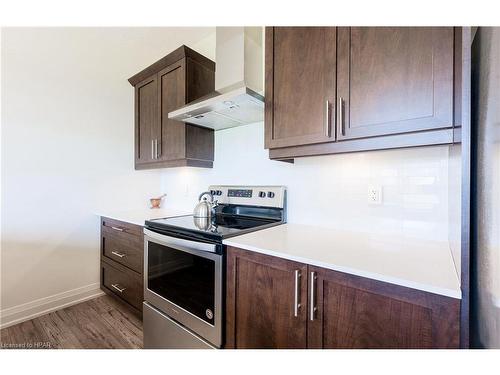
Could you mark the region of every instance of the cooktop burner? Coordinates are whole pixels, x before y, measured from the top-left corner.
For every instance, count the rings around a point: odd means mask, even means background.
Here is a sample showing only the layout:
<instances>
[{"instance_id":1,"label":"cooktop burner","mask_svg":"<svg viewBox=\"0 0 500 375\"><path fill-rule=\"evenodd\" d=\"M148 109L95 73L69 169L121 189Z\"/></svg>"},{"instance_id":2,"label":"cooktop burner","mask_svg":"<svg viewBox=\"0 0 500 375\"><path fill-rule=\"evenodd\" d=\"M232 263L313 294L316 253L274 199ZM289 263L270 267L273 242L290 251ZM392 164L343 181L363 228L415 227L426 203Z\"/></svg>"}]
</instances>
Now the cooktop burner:
<instances>
[{"instance_id":1,"label":"cooktop burner","mask_svg":"<svg viewBox=\"0 0 500 375\"><path fill-rule=\"evenodd\" d=\"M239 216L222 214L218 214L210 219L202 218L197 218L192 215L181 216L161 219L157 219L146 221L146 226L150 228L170 232L179 232L188 235L194 235L198 234L208 238L223 240L222 239L234 236L248 232L258 227L265 227L275 225L280 223L280 221L260 218Z\"/></svg>"}]
</instances>

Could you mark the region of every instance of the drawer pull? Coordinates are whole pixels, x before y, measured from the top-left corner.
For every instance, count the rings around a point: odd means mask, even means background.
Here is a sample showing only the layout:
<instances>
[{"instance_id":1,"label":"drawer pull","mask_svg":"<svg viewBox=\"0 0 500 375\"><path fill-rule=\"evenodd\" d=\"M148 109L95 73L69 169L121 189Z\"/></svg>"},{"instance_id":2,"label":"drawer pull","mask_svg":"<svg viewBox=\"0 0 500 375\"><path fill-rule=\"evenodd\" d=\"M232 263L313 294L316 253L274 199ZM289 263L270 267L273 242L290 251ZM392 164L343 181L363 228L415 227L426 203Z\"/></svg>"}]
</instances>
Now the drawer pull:
<instances>
[{"instance_id":1,"label":"drawer pull","mask_svg":"<svg viewBox=\"0 0 500 375\"><path fill-rule=\"evenodd\" d=\"M124 230L124 229L119 227L111 226L111 228L117 231L123 232Z\"/></svg>"},{"instance_id":2,"label":"drawer pull","mask_svg":"<svg viewBox=\"0 0 500 375\"><path fill-rule=\"evenodd\" d=\"M116 256L122 258L126 256L126 254L117 252L116 251L112 251L111 253Z\"/></svg>"},{"instance_id":3,"label":"drawer pull","mask_svg":"<svg viewBox=\"0 0 500 375\"><path fill-rule=\"evenodd\" d=\"M126 290L126 288L121 288L120 289L119 284L112 284L111 286L120 293L124 293L122 292Z\"/></svg>"}]
</instances>

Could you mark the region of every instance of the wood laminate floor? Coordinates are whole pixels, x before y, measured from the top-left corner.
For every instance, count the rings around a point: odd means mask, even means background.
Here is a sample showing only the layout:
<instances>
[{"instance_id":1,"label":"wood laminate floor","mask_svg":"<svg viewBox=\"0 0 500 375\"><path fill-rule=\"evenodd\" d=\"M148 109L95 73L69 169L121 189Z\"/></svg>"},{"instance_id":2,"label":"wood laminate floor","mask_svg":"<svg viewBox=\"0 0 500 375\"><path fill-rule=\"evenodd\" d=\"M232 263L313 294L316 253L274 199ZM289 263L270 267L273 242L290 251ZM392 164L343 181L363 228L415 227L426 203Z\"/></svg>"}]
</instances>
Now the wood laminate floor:
<instances>
[{"instance_id":1,"label":"wood laminate floor","mask_svg":"<svg viewBox=\"0 0 500 375\"><path fill-rule=\"evenodd\" d=\"M109 296L105 295L79 304L62 309L4 329L0 330L0 348L65 348L78 349L83 348L94 349L117 348L123 349L128 348L142 348L143 342L142 321L122 304Z\"/></svg>"}]
</instances>

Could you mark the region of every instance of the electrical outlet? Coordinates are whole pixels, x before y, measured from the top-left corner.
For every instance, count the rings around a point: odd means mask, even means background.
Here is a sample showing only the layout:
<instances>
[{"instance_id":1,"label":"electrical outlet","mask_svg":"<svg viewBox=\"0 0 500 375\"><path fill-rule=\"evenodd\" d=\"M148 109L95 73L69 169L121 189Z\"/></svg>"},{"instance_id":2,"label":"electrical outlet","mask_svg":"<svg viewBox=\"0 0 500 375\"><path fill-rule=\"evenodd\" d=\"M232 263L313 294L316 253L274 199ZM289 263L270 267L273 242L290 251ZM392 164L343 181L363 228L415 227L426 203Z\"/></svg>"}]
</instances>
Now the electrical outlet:
<instances>
[{"instance_id":1,"label":"electrical outlet","mask_svg":"<svg viewBox=\"0 0 500 375\"><path fill-rule=\"evenodd\" d=\"M381 205L382 203L382 187L378 186L370 186L368 189L368 203L372 205Z\"/></svg>"}]
</instances>

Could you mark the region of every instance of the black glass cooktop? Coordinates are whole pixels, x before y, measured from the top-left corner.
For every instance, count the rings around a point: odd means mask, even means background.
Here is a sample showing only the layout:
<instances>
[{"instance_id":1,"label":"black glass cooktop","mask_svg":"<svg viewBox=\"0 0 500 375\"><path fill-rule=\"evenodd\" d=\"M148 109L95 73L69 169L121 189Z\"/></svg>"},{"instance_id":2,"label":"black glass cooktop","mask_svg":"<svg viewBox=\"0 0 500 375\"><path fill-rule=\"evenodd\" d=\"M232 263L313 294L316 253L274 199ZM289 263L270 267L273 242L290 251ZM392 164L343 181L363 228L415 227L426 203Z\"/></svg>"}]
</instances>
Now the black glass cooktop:
<instances>
[{"instance_id":1,"label":"black glass cooktop","mask_svg":"<svg viewBox=\"0 0 500 375\"><path fill-rule=\"evenodd\" d=\"M214 240L219 240L249 232L269 226L275 225L280 223L280 221L269 219L222 214L217 214L212 219L200 218L196 218L192 215L181 216L161 219L157 219L146 221L146 227L155 231L191 237L197 237Z\"/></svg>"}]
</instances>

